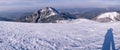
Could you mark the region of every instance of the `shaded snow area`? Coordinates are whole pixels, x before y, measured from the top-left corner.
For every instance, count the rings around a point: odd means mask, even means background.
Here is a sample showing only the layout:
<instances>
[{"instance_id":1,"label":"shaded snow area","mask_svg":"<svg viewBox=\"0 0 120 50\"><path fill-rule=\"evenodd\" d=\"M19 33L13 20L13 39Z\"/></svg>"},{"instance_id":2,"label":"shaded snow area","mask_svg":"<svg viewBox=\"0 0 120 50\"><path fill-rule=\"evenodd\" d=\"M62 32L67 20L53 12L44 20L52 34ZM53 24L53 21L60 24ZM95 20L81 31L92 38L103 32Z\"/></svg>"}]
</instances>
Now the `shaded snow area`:
<instances>
[{"instance_id":1,"label":"shaded snow area","mask_svg":"<svg viewBox=\"0 0 120 50\"><path fill-rule=\"evenodd\" d=\"M115 49L120 50L120 24L119 22L113 23L99 23L91 21L83 20L82 22L80 19L79 23L53 23L55 24L49 23L42 23L44 24L36 23L23 23L7 22L0 22L0 50L108 50L113 49L113 50Z\"/></svg>"}]
</instances>

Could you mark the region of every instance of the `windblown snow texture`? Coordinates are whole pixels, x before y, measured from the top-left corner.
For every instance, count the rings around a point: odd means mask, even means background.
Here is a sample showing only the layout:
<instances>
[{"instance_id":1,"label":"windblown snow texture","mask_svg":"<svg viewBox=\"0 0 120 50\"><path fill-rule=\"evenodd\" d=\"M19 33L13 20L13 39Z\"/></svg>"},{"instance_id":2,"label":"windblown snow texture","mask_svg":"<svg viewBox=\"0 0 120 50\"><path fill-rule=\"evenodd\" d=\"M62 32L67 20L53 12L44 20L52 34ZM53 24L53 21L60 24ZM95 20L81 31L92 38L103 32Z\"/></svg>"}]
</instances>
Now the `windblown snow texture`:
<instances>
[{"instance_id":1,"label":"windblown snow texture","mask_svg":"<svg viewBox=\"0 0 120 50\"><path fill-rule=\"evenodd\" d=\"M81 19L80 23L53 23L55 24L50 23L46 23L42 24L38 23L23 23L7 22L0 22L1 26L0 24L0 50L99 50L103 49L104 50L105 47L107 47L109 46L106 46L105 41L110 42L108 41L112 41L108 39L112 37L110 36L114 36L111 38L114 39L114 45L111 43L106 44L111 46L111 44L116 47L114 48L120 50L120 24L119 22L113 23L99 23L87 20L83 20ZM111 34L111 30L108 29L110 28L114 29L113 30Z\"/></svg>"}]
</instances>

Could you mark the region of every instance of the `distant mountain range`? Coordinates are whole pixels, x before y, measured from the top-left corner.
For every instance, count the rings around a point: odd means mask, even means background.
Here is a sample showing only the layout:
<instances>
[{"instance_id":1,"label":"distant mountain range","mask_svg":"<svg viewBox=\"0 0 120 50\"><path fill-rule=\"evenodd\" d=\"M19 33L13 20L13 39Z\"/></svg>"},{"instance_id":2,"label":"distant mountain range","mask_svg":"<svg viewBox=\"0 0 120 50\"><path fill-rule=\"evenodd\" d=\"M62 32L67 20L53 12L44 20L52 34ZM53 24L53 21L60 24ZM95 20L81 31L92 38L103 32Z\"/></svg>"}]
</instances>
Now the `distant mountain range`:
<instances>
[{"instance_id":1,"label":"distant mountain range","mask_svg":"<svg viewBox=\"0 0 120 50\"><path fill-rule=\"evenodd\" d=\"M60 20L65 20L72 19L76 19L75 16L72 15L68 13L61 13L59 12L55 9L51 7L46 7L44 8L39 10L35 12L30 16L26 16L19 19L18 21L24 22L28 22L39 23L47 23L52 22L50 23L55 23Z\"/></svg>"},{"instance_id":2,"label":"distant mountain range","mask_svg":"<svg viewBox=\"0 0 120 50\"><path fill-rule=\"evenodd\" d=\"M22 12L7 14L9 15L6 14L2 15L2 17L0 17L0 20L5 21L6 21L6 19L9 21L22 22L37 23L57 23L57 22L62 20L66 20L71 21L69 20L74 20L82 18L91 20L101 22L113 22L120 21L120 15L119 17L120 9L120 8L79 8L65 9L57 9L50 7L46 7L42 9L40 9L38 10L32 13L33 12L29 12L31 11L24 13L26 12L22 13ZM10 16L6 18L6 17L3 16ZM1 13L0 15L1 16Z\"/></svg>"}]
</instances>

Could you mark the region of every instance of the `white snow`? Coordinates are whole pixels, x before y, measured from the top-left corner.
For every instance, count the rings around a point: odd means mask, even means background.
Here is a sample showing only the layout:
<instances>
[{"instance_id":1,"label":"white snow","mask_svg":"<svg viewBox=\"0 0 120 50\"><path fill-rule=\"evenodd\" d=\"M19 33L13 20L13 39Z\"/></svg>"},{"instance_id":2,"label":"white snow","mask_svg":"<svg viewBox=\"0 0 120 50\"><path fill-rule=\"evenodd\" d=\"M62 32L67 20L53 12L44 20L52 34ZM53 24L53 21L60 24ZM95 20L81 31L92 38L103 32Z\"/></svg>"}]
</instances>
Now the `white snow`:
<instances>
[{"instance_id":1,"label":"white snow","mask_svg":"<svg viewBox=\"0 0 120 50\"><path fill-rule=\"evenodd\" d=\"M105 18L109 18L113 21L116 21L115 17L116 19L116 17L120 17L120 14L117 12L108 12L101 14L96 18L98 19Z\"/></svg>"},{"instance_id":2,"label":"white snow","mask_svg":"<svg viewBox=\"0 0 120 50\"><path fill-rule=\"evenodd\" d=\"M46 8L44 8L40 11L43 12L51 11L49 15L48 17L47 15L47 18L51 16L58 15L58 13L54 11L51 7L48 7L48 9Z\"/></svg>"},{"instance_id":3,"label":"white snow","mask_svg":"<svg viewBox=\"0 0 120 50\"><path fill-rule=\"evenodd\" d=\"M48 7L41 9L41 11L39 12L44 13L41 15L46 16L43 18L48 18L55 15L58 15L58 13L50 7ZM49 12L49 13L48 14L48 12Z\"/></svg>"},{"instance_id":4,"label":"white snow","mask_svg":"<svg viewBox=\"0 0 120 50\"><path fill-rule=\"evenodd\" d=\"M116 49L120 50L120 49L117 48L120 48L120 24L119 22L111 23L99 23L88 20L81 19L79 22L80 23L53 23L55 24L51 23L24 23L8 22L2 22L1 20L0 25L1 23L0 28L0 50L101 50L102 48L102 47L106 33L109 28L113 28L113 32L115 44Z\"/></svg>"},{"instance_id":5,"label":"white snow","mask_svg":"<svg viewBox=\"0 0 120 50\"><path fill-rule=\"evenodd\" d=\"M56 13L52 8L49 8L49 9L51 12L49 16L51 16L58 15L57 11Z\"/></svg>"},{"instance_id":6,"label":"white snow","mask_svg":"<svg viewBox=\"0 0 120 50\"><path fill-rule=\"evenodd\" d=\"M95 21L87 20L88 19L84 19L80 18L82 19L76 19L64 20L58 20L57 23L67 23L65 24L70 23L87 23L89 22L87 21L92 21L88 23L96 23Z\"/></svg>"}]
</instances>

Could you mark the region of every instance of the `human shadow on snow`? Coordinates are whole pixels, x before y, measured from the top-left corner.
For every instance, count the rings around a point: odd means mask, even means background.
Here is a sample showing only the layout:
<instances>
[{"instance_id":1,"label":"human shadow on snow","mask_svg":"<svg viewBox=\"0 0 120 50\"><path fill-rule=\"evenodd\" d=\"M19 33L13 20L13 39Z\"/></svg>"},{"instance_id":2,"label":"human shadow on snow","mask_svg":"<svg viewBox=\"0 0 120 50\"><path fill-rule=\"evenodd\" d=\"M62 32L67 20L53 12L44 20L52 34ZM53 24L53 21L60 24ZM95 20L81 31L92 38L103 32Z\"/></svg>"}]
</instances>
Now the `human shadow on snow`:
<instances>
[{"instance_id":1,"label":"human shadow on snow","mask_svg":"<svg viewBox=\"0 0 120 50\"><path fill-rule=\"evenodd\" d=\"M109 29L108 29L106 34L105 37L104 42L102 48L102 50L115 50L115 46L113 33L112 31L114 30L111 28Z\"/></svg>"}]
</instances>

